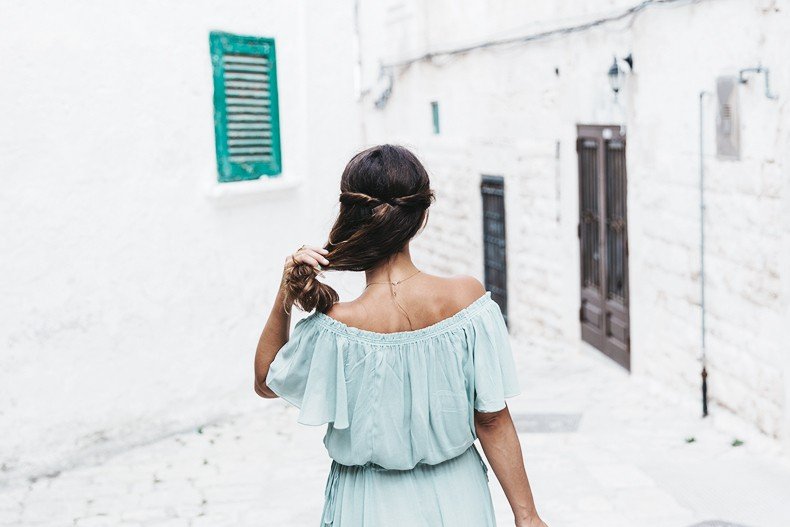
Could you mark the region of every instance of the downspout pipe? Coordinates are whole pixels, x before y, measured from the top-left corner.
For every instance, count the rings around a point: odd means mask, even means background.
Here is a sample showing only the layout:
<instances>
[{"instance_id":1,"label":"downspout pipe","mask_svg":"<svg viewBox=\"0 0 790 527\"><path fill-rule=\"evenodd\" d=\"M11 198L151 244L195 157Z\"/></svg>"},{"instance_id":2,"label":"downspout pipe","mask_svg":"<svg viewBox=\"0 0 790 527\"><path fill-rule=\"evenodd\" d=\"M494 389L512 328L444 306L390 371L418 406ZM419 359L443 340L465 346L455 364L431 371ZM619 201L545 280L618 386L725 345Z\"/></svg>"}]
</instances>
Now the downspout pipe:
<instances>
[{"instance_id":1,"label":"downspout pipe","mask_svg":"<svg viewBox=\"0 0 790 527\"><path fill-rule=\"evenodd\" d=\"M706 301L705 294L706 290L705 259L705 191L704 132L704 106L705 98L710 92L700 90L699 97L699 187L700 241L699 245L700 265L700 296L701 318L701 363L702 367L701 376L702 417L708 417L707 363L706 346Z\"/></svg>"}]
</instances>

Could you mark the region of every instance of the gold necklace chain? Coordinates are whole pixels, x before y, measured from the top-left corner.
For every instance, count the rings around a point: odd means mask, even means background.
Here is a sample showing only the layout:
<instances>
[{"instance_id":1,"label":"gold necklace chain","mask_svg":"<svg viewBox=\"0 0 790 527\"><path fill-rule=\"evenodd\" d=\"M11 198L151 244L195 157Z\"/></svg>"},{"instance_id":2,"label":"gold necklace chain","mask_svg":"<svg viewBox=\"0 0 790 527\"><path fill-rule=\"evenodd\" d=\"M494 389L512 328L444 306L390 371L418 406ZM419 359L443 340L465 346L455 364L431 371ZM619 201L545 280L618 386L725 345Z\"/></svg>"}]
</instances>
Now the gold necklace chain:
<instances>
[{"instance_id":1,"label":"gold necklace chain","mask_svg":"<svg viewBox=\"0 0 790 527\"><path fill-rule=\"evenodd\" d=\"M392 299L398 308L406 317L410 328L413 327L409 316L405 309L400 304L397 299L397 293L396 286L421 272L422 271L418 270L416 272L400 280L392 282L372 282L365 285L365 291L370 285L379 284L386 284L391 286Z\"/></svg>"},{"instance_id":2,"label":"gold necklace chain","mask_svg":"<svg viewBox=\"0 0 790 527\"><path fill-rule=\"evenodd\" d=\"M389 285L396 286L412 277L421 272L422 271L418 270L416 272L403 279L393 282L371 282L367 284L366 283L365 289L371 285L378 284L387 284Z\"/></svg>"}]
</instances>

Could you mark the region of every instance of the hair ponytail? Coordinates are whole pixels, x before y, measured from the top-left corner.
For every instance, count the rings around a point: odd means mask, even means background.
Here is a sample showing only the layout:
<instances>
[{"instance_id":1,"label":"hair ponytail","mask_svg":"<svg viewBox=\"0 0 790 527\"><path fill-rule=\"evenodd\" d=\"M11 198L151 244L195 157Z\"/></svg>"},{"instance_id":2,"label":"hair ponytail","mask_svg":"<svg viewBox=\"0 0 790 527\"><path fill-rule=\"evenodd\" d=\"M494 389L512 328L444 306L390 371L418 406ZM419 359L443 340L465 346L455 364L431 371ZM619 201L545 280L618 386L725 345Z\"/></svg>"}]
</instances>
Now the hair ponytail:
<instances>
[{"instance_id":1,"label":"hair ponytail","mask_svg":"<svg viewBox=\"0 0 790 527\"><path fill-rule=\"evenodd\" d=\"M290 268L285 279L285 298L286 304L295 304L304 311L308 312L314 309L324 312L340 299L333 287L318 281L316 269L309 264L299 262Z\"/></svg>"}]
</instances>

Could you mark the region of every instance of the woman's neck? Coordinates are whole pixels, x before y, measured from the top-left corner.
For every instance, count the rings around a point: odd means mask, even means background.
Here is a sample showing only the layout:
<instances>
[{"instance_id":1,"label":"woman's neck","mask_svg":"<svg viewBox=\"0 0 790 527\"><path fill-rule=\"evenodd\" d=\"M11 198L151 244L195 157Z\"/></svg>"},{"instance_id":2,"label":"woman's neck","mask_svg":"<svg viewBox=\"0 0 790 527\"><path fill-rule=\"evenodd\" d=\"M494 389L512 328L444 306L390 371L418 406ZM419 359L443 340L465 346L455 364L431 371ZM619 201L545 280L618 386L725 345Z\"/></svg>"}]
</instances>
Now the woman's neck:
<instances>
[{"instance_id":1,"label":"woman's neck","mask_svg":"<svg viewBox=\"0 0 790 527\"><path fill-rule=\"evenodd\" d=\"M390 257L388 260L365 272L366 276L366 283L379 282L396 282L404 279L416 273L418 269L411 260L408 245L402 251Z\"/></svg>"}]
</instances>

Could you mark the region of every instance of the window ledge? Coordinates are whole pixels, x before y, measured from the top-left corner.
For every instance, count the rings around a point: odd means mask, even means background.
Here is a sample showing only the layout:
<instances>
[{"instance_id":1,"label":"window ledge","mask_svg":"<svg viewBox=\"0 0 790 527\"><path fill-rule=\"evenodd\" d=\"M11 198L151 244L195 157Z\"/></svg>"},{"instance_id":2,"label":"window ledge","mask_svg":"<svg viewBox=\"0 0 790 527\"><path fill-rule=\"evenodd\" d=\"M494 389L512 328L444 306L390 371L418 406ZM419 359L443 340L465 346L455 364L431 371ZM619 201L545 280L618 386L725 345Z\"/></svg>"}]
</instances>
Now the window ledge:
<instances>
[{"instance_id":1,"label":"window ledge","mask_svg":"<svg viewBox=\"0 0 790 527\"><path fill-rule=\"evenodd\" d=\"M209 185L206 191L206 196L212 201L219 203L223 203L245 201L249 199L262 198L269 196L274 196L279 194L297 189L301 184L301 179L290 176L282 176L272 177L262 176L260 179L248 181L241 181L220 183L216 181Z\"/></svg>"}]
</instances>

